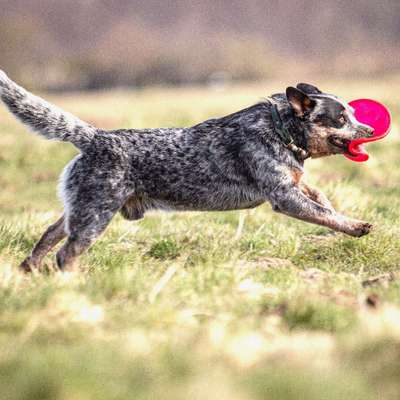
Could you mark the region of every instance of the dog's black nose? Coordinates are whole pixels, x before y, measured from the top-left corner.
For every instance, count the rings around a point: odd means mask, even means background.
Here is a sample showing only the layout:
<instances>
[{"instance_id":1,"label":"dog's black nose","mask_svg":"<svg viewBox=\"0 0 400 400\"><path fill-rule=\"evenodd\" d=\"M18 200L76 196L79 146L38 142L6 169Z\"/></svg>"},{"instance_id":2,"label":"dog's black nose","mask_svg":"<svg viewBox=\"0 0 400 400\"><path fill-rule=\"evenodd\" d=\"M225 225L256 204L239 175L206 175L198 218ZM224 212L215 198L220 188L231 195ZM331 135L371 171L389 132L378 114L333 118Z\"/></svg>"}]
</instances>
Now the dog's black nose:
<instances>
[{"instance_id":1,"label":"dog's black nose","mask_svg":"<svg viewBox=\"0 0 400 400\"><path fill-rule=\"evenodd\" d=\"M374 129L373 128L368 126L367 128L366 126L366 131L368 136L371 137L372 137L374 133Z\"/></svg>"},{"instance_id":2,"label":"dog's black nose","mask_svg":"<svg viewBox=\"0 0 400 400\"><path fill-rule=\"evenodd\" d=\"M374 129L373 128L368 126L364 126L359 130L359 134L360 134L364 137L372 137L374 133Z\"/></svg>"}]
</instances>

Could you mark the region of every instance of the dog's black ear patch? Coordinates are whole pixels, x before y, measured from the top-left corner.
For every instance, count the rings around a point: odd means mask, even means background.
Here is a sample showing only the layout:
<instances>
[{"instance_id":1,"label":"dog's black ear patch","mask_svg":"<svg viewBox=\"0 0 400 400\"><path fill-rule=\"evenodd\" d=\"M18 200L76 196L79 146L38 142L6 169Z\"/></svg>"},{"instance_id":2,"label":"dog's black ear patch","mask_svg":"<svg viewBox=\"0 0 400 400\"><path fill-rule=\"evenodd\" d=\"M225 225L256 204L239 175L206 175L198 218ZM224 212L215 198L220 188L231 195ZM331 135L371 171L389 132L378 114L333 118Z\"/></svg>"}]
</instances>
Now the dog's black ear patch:
<instances>
[{"instance_id":1,"label":"dog's black ear patch","mask_svg":"<svg viewBox=\"0 0 400 400\"><path fill-rule=\"evenodd\" d=\"M321 94L322 92L315 86L310 84L304 83L299 83L297 86L297 88L307 94Z\"/></svg>"},{"instance_id":2,"label":"dog's black ear patch","mask_svg":"<svg viewBox=\"0 0 400 400\"><path fill-rule=\"evenodd\" d=\"M294 111L295 115L299 117L304 117L308 113L315 107L316 103L313 99L310 98L307 94L300 90L296 88L292 87L288 87L286 90L286 96L289 103Z\"/></svg>"}]
</instances>

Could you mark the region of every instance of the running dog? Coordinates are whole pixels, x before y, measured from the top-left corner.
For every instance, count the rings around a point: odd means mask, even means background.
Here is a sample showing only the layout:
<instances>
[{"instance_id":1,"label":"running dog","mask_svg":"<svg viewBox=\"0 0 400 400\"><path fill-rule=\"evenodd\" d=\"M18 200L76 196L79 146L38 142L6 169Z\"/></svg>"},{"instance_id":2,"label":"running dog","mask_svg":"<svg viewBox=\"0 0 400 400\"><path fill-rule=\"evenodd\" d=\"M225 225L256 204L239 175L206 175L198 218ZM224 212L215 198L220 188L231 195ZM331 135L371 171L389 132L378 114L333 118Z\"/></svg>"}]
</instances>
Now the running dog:
<instances>
[{"instance_id":1,"label":"running dog","mask_svg":"<svg viewBox=\"0 0 400 400\"><path fill-rule=\"evenodd\" d=\"M369 223L345 217L336 212L324 194L306 184L302 179L305 159L346 153L349 142L353 139L370 136L373 129L356 121L351 107L336 97L322 92L308 83L287 88L285 93L275 94L262 102L222 118L208 120L192 127L184 128L127 129L107 131L97 128L35 96L19 86L0 70L0 98L16 117L34 131L48 139L70 142L81 151L66 167L61 176L59 192L64 205L64 213L59 220L48 228L30 254L21 264L22 270L29 271L39 267L44 256L62 239L68 238L57 254L57 265L62 270L71 267L78 256L88 248L106 228L117 211L127 220L137 220L143 217L145 212L152 209L218 211L253 208L268 201L275 211L357 237L368 234L372 227Z\"/></svg>"}]
</instances>

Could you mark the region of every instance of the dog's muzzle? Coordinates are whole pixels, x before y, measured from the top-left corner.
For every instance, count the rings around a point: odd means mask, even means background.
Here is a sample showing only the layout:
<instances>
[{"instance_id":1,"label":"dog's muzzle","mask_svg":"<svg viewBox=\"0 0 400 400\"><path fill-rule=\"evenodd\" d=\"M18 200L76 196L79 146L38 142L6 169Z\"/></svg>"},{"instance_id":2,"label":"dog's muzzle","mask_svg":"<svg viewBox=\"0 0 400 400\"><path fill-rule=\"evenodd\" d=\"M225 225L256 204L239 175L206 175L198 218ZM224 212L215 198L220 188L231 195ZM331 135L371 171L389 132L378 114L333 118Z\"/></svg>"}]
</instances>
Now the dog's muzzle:
<instances>
[{"instance_id":1,"label":"dog's muzzle","mask_svg":"<svg viewBox=\"0 0 400 400\"><path fill-rule=\"evenodd\" d=\"M333 135L331 136L329 136L328 140L330 144L343 151L344 152L348 152L348 147L351 141L350 140L339 136Z\"/></svg>"}]
</instances>

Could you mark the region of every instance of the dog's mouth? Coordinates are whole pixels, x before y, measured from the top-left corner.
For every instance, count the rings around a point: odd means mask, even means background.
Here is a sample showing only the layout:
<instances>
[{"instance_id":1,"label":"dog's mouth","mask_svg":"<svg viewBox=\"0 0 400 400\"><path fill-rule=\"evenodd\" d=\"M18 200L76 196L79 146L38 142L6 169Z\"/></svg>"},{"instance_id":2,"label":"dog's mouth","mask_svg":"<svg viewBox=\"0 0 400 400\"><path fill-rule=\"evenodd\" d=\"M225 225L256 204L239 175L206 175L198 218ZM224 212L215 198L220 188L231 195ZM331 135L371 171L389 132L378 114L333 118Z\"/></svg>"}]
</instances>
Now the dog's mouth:
<instances>
[{"instance_id":1,"label":"dog's mouth","mask_svg":"<svg viewBox=\"0 0 400 400\"><path fill-rule=\"evenodd\" d=\"M339 150L341 151L339 152L346 154L350 154L348 147L351 141L348 139L334 135L333 135L328 138L330 144L332 145Z\"/></svg>"}]
</instances>

